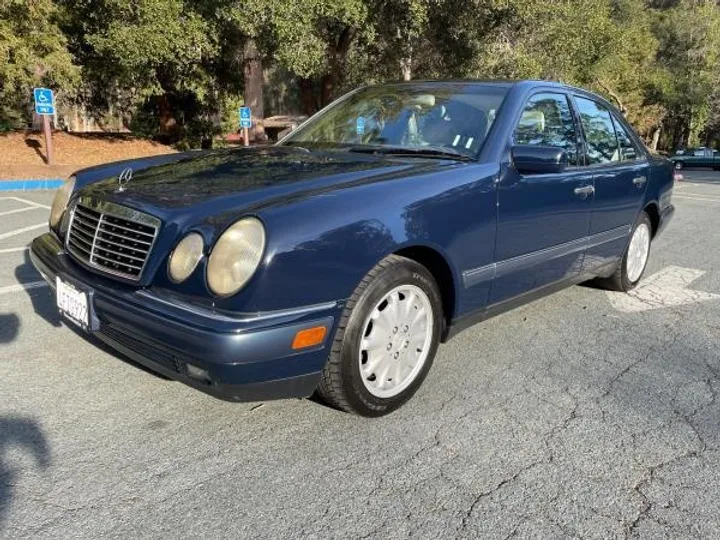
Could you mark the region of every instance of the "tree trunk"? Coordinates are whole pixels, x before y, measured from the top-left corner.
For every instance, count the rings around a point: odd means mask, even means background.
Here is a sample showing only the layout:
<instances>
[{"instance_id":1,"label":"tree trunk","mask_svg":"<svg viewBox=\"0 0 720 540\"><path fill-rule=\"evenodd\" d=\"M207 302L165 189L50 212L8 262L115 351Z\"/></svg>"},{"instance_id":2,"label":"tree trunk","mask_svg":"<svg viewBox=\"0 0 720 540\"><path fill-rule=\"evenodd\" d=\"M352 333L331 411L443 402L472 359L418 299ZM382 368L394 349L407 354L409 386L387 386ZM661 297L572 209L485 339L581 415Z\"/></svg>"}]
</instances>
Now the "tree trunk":
<instances>
[{"instance_id":1,"label":"tree trunk","mask_svg":"<svg viewBox=\"0 0 720 540\"><path fill-rule=\"evenodd\" d=\"M658 125L653 132L652 137L651 145L650 147L652 151L657 151L657 149L661 133L661 127L662 126Z\"/></svg>"},{"instance_id":2,"label":"tree trunk","mask_svg":"<svg viewBox=\"0 0 720 540\"><path fill-rule=\"evenodd\" d=\"M263 82L262 60L254 39L250 38L245 41L243 54L244 90L244 100L245 106L251 107L251 112L253 119L253 127L251 135L251 139L258 140L266 140L266 137L263 125L264 114L263 97Z\"/></svg>"},{"instance_id":3,"label":"tree trunk","mask_svg":"<svg viewBox=\"0 0 720 540\"><path fill-rule=\"evenodd\" d=\"M177 124L174 117L173 118L172 109L167 94L163 94L158 97L159 124L160 133L164 135L169 135L176 132Z\"/></svg>"},{"instance_id":4,"label":"tree trunk","mask_svg":"<svg viewBox=\"0 0 720 540\"><path fill-rule=\"evenodd\" d=\"M319 108L318 100L316 95L314 82L310 79L306 78L302 78L298 80L299 88L301 109L303 114L310 116L316 112Z\"/></svg>"},{"instance_id":5,"label":"tree trunk","mask_svg":"<svg viewBox=\"0 0 720 540\"><path fill-rule=\"evenodd\" d=\"M349 27L345 27L338 38L337 42L329 47L328 55L329 57L329 71L321 78L321 106L323 107L329 104L335 96L335 90L342 80L342 75L344 71L344 67L346 56L355 34L355 29Z\"/></svg>"},{"instance_id":6,"label":"tree trunk","mask_svg":"<svg viewBox=\"0 0 720 540\"><path fill-rule=\"evenodd\" d=\"M409 54L407 57L400 60L400 65L402 77L402 81L410 81L412 78L412 58Z\"/></svg>"}]
</instances>

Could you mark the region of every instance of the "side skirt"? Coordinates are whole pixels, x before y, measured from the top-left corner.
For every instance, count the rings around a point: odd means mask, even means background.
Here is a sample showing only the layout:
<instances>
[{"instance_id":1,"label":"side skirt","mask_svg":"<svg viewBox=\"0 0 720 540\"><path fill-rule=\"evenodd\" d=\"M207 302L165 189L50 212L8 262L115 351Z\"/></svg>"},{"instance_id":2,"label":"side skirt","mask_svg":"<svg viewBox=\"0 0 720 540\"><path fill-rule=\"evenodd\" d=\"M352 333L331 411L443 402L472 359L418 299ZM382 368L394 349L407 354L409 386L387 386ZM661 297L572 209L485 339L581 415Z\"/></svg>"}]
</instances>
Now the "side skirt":
<instances>
[{"instance_id":1,"label":"side skirt","mask_svg":"<svg viewBox=\"0 0 720 540\"><path fill-rule=\"evenodd\" d=\"M441 341L445 343L462 331L483 321L524 305L530 303L574 285L589 281L599 276L612 275L617 261L594 269L590 272L581 274L572 278L559 281L514 297L504 301L469 313L456 318L451 323L446 329Z\"/></svg>"}]
</instances>

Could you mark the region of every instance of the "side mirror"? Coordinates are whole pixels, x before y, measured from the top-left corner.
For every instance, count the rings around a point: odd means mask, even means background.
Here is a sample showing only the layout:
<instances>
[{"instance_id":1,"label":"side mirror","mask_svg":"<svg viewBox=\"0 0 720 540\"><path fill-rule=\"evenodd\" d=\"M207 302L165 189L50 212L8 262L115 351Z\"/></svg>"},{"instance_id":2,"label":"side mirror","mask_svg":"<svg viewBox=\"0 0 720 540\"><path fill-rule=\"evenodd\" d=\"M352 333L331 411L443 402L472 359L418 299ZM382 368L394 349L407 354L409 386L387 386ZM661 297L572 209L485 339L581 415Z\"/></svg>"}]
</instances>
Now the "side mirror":
<instances>
[{"instance_id":1,"label":"side mirror","mask_svg":"<svg viewBox=\"0 0 720 540\"><path fill-rule=\"evenodd\" d=\"M520 174L544 174L563 173L568 164L568 156L566 152L560 148L545 146L523 145L513 146L511 152L513 165Z\"/></svg>"}]
</instances>

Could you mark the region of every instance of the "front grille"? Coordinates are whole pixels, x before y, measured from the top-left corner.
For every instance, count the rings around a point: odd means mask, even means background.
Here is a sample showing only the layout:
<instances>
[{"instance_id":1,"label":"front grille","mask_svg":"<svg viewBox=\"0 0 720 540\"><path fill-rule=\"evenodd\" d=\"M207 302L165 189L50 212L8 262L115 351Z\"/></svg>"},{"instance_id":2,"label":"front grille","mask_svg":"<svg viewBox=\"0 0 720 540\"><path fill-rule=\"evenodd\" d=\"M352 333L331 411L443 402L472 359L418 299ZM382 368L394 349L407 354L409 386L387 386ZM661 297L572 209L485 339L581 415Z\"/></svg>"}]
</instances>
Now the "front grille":
<instances>
[{"instance_id":1,"label":"front grille","mask_svg":"<svg viewBox=\"0 0 720 540\"><path fill-rule=\"evenodd\" d=\"M88 198L80 199L73 208L66 240L68 251L81 262L96 269L131 280L139 280L156 237L160 222L152 216L121 206Z\"/></svg>"}]
</instances>

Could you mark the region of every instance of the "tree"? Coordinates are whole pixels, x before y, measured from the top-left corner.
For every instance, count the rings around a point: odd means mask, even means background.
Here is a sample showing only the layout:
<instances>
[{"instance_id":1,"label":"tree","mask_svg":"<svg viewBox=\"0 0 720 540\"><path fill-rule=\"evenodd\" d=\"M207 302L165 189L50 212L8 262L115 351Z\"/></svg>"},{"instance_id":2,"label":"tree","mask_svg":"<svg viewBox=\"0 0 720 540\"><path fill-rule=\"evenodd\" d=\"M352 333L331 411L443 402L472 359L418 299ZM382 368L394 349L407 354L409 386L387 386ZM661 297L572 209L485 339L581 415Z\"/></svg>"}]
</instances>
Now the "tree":
<instances>
[{"instance_id":1,"label":"tree","mask_svg":"<svg viewBox=\"0 0 720 540\"><path fill-rule=\"evenodd\" d=\"M38 86L45 86L55 89L59 102L76 87L79 81L79 70L66 48L67 41L57 24L58 10L51 0L0 0L0 129L25 126L31 117L32 88Z\"/></svg>"},{"instance_id":2,"label":"tree","mask_svg":"<svg viewBox=\"0 0 720 540\"><path fill-rule=\"evenodd\" d=\"M665 75L656 90L659 98L665 105L669 113L664 123L669 134L669 145L673 147L697 145L709 119L712 95L720 80L720 7L712 0L682 0L674 7L659 11L655 25L654 32L659 42L658 57L665 71Z\"/></svg>"},{"instance_id":3,"label":"tree","mask_svg":"<svg viewBox=\"0 0 720 540\"><path fill-rule=\"evenodd\" d=\"M70 48L83 65L83 97L99 112L113 105L127 112L129 120L142 120L143 113L160 121L145 123L143 130L151 134L164 133L173 139L187 135L195 139L207 139L213 127L212 116L218 111L212 62L218 51L216 34L213 27L187 3L180 0L100 0L91 4L81 0L63 0L66 15L65 30L71 37Z\"/></svg>"}]
</instances>

